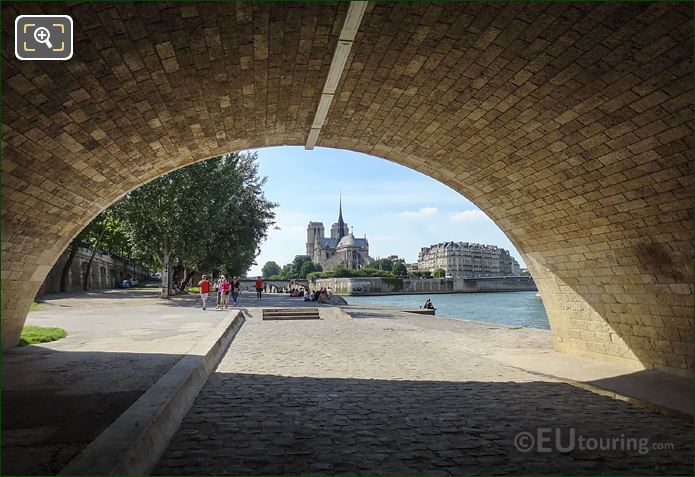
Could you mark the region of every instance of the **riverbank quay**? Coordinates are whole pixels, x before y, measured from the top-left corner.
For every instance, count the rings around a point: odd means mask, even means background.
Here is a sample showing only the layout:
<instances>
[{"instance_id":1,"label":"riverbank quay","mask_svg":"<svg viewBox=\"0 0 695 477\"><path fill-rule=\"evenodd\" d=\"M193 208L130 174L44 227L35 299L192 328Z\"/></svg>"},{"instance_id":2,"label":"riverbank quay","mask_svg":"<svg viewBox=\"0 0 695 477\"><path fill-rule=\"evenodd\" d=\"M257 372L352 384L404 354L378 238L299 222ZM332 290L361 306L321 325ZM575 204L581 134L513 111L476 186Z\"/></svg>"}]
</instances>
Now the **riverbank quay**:
<instances>
[{"instance_id":1,"label":"riverbank quay","mask_svg":"<svg viewBox=\"0 0 695 477\"><path fill-rule=\"evenodd\" d=\"M540 359L554 359L548 331L499 326L470 321L413 315L396 311L349 305L339 308L340 314L323 315L321 320L265 321L260 314L249 318L206 386L202 390L155 470L155 475L436 475L505 474L562 475L629 474L651 475L688 473L692 462L692 423L685 419L581 387L564 380L502 362L505 354L527 355L529 351L549 351ZM668 442L671 449L642 455L619 448L599 453L586 451L539 452L523 447L516 436L537 436L544 429L571 430L586 438L601 439L639 436L652 442ZM571 364L603 376L632 371L624 368L591 368L586 360ZM282 308L282 298L274 304Z\"/></svg>"},{"instance_id":2,"label":"riverbank quay","mask_svg":"<svg viewBox=\"0 0 695 477\"><path fill-rule=\"evenodd\" d=\"M500 363L542 376L546 376L619 399L629 401L661 411L686 416L693 416L693 380L644 367L637 362L631 363L612 362L559 352L553 349L552 331L548 329L521 327L510 324L485 322L443 315L439 316L413 315L398 307L378 305L351 304L340 309L354 319L373 318L405 320L423 330L439 330L450 335L451 340L462 347Z\"/></svg>"},{"instance_id":3,"label":"riverbank quay","mask_svg":"<svg viewBox=\"0 0 695 477\"><path fill-rule=\"evenodd\" d=\"M398 278L361 278L357 277L347 278L322 278L311 282L312 289L329 288L338 295L351 296L407 295L412 294L476 293L512 292L517 291L538 291L533 278L529 276L515 276L511 277L448 278L424 279Z\"/></svg>"},{"instance_id":4,"label":"riverbank quay","mask_svg":"<svg viewBox=\"0 0 695 477\"><path fill-rule=\"evenodd\" d=\"M630 466L655 473L654 462L674 461L659 473L677 474L683 455L692 450L692 435L682 429L683 420L610 390L619 385L656 390L664 397L692 406L692 388L679 381L668 382L656 375L553 352L551 332L458 319L412 315L392 308L365 306L328 306L270 293L257 300L254 293L242 293L239 308L247 318L209 382L215 393L200 391L208 417L194 406L183 421L224 422L224 428L213 428L209 434L217 449L194 448L192 452L169 449L166 474L206 472L192 467L202 462L221 463L215 453L246 460L230 464L235 473L273 473L273 468L260 464L279 449L262 447L268 440L295 453L301 461L285 462L281 473L318 473L310 464L345 452L355 456L367 450L337 437L365 431L387 438L391 428L382 420L391 413L410 418L402 449L459 445L462 438L479 449L468 467L452 461L447 450L418 455L414 468L398 467L400 473L435 473L434 462L470 473L481 473L486 459L526 458L511 448L504 409L540 419L524 422L529 431L546 424L575 426L588 433L598 432L607 421L613 431L645 432L657 440L650 429L665 429L677 447L672 454L656 454L652 460L629 461ZM201 309L198 295L186 295L167 300L158 299L156 290L117 290L50 297L29 319L30 324L63 327L70 334L62 341L14 349L3 355L3 475L54 475L120 417L165 374L190 353L228 313ZM263 321L263 309L317 308L321 319L300 321ZM364 445L378 448L379 459L396 460L412 454L366 438ZM494 437L484 442L464 430L488 423ZM388 473L384 463L369 462L369 467L352 473ZM423 415L442 417L451 431L416 418ZM180 432L189 436L208 435L189 428ZM623 469L627 464L616 458L611 469ZM250 444L267 451L249 455ZM219 416L233 407L239 416ZM338 471L334 459L324 473ZM222 467L208 470L214 475L227 472ZM315 435L304 435L297 429L316 430ZM568 466L565 471L576 474L580 467ZM230 428L239 432L231 439L227 433ZM254 420L258 416L259 424L243 428ZM589 426L582 424L589 409ZM286 421L299 415L300 423ZM176 442L189 446L188 438ZM239 422L240 415L252 421ZM303 468L302 458L311 458Z\"/></svg>"}]
</instances>

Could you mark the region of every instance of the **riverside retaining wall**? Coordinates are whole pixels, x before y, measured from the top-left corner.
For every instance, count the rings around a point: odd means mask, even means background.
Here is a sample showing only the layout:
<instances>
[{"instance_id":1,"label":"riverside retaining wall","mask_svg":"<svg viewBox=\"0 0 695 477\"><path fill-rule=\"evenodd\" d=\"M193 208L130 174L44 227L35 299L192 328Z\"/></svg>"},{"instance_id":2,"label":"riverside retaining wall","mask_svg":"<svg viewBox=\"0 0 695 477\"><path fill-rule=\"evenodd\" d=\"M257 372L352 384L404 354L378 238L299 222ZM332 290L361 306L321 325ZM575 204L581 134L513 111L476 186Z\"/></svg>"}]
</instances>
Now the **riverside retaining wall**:
<instances>
[{"instance_id":1,"label":"riverside retaining wall","mask_svg":"<svg viewBox=\"0 0 695 477\"><path fill-rule=\"evenodd\" d=\"M538 291L531 276L513 277L458 278L428 279L386 278L326 278L317 280L311 284L311 288L331 287L332 291L340 295L384 295L407 294L458 293L527 291Z\"/></svg>"},{"instance_id":2,"label":"riverside retaining wall","mask_svg":"<svg viewBox=\"0 0 695 477\"><path fill-rule=\"evenodd\" d=\"M135 277L141 282L147 280L150 274L148 269L122 257L111 255L104 251L97 250L91 267L88 285L89 289L100 289L117 288L122 281L127 278ZM81 246L68 272L66 292L82 291L84 277L89 259L92 253L91 248ZM44 281L40 293L60 293L60 283L63 268L67 260L70 251L66 250L54 265Z\"/></svg>"}]
</instances>

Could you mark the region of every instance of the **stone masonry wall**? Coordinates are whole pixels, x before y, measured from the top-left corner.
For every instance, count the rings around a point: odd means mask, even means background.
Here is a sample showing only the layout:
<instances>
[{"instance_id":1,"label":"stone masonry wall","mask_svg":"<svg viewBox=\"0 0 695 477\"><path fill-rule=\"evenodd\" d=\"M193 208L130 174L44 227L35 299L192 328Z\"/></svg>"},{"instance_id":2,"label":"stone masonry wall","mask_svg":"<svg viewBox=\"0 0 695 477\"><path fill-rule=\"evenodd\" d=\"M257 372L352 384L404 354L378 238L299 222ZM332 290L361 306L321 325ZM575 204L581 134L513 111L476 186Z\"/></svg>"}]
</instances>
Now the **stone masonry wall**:
<instances>
[{"instance_id":1,"label":"stone masonry wall","mask_svg":"<svg viewBox=\"0 0 695 477\"><path fill-rule=\"evenodd\" d=\"M95 256L90 270L89 289L105 289L118 287L122 281L127 278L136 277L141 283L149 278L149 270L120 257L115 257L98 250ZM83 287L83 279L87 264L93 250L81 246L75 257L69 272L66 291L81 291ZM61 255L43 282L42 293L60 293L60 282L63 269L68 257L68 250Z\"/></svg>"},{"instance_id":2,"label":"stone masonry wall","mask_svg":"<svg viewBox=\"0 0 695 477\"><path fill-rule=\"evenodd\" d=\"M500 226L524 257L544 299L558 349L609 359L628 359L676 372L692 371L693 278L693 11L688 3L449 3L369 4L317 145L359 151L397 162L439 180L469 198ZM348 5L344 4L188 3L3 3L3 188L2 341L5 348L15 344L34 294L69 242L96 214L130 190L166 172L221 153L268 146L305 144ZM12 31L16 14L69 13L75 22L75 55L67 62L18 61L14 56Z\"/></svg>"},{"instance_id":3,"label":"stone masonry wall","mask_svg":"<svg viewBox=\"0 0 695 477\"><path fill-rule=\"evenodd\" d=\"M531 277L508 277L504 278L484 278L466 279L462 278L434 279L360 278L330 278L318 279L311 283L311 290L318 289L322 287L330 287L334 293L344 295L373 295L396 294L464 293L527 291L536 291L537 289Z\"/></svg>"}]
</instances>

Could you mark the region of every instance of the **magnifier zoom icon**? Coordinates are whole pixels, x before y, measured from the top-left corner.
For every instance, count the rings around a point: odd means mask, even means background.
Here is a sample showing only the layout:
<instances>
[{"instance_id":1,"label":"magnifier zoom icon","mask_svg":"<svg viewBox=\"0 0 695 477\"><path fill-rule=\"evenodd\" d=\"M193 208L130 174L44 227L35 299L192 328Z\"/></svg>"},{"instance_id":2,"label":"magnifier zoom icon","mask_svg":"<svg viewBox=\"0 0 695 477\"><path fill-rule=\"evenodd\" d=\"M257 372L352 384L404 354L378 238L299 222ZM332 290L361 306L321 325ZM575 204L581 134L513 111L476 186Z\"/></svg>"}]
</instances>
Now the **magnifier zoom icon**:
<instances>
[{"instance_id":1,"label":"magnifier zoom icon","mask_svg":"<svg viewBox=\"0 0 695 477\"><path fill-rule=\"evenodd\" d=\"M50 32L47 28L43 27L38 27L34 32L34 39L39 43L47 44L48 48L52 48L52 45L50 41Z\"/></svg>"}]
</instances>

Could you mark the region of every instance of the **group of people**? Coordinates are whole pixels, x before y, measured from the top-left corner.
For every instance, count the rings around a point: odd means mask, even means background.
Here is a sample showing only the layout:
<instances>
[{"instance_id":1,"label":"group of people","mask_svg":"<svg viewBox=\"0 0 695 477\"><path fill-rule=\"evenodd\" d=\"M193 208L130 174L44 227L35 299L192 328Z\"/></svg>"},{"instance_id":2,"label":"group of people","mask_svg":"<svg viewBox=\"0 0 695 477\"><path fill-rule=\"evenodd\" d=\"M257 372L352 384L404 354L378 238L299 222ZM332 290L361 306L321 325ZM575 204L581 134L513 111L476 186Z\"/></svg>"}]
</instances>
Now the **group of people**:
<instances>
[{"instance_id":1,"label":"group of people","mask_svg":"<svg viewBox=\"0 0 695 477\"><path fill-rule=\"evenodd\" d=\"M202 309L206 311L208 298L212 287L214 286L217 296L216 309L228 309L230 296L231 295L233 306L237 306L238 297L241 289L238 277L234 276L231 282L223 275L213 284L207 279L207 275L202 275L202 277L198 284L200 290L200 294L202 302Z\"/></svg>"},{"instance_id":2,"label":"group of people","mask_svg":"<svg viewBox=\"0 0 695 477\"><path fill-rule=\"evenodd\" d=\"M320 290L311 292L307 290L304 295L304 301L316 301L320 303L325 303L329 302L332 294L330 287L325 288L323 286Z\"/></svg>"},{"instance_id":3,"label":"group of people","mask_svg":"<svg viewBox=\"0 0 695 477\"><path fill-rule=\"evenodd\" d=\"M236 307L239 295L241 291L241 286L237 276L234 276L231 282L223 275L213 284L207 279L207 275L203 274L198 284L199 287L203 310L207 310L207 302L213 285L217 295L216 309L228 309L230 296L231 295L233 306ZM258 300L262 297L263 279L259 275L255 283L256 292Z\"/></svg>"},{"instance_id":4,"label":"group of people","mask_svg":"<svg viewBox=\"0 0 695 477\"><path fill-rule=\"evenodd\" d=\"M323 287L319 289L312 292L308 289L302 287L290 289L289 296L292 297L303 297L305 301L317 301L321 303L325 303L329 302L332 295L332 291L330 287Z\"/></svg>"}]
</instances>

